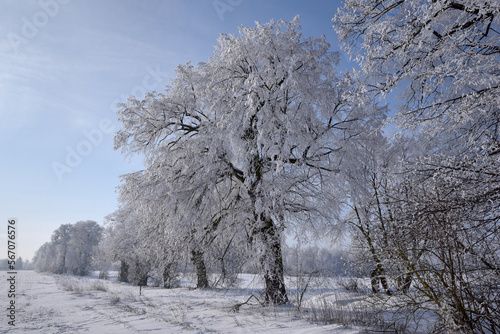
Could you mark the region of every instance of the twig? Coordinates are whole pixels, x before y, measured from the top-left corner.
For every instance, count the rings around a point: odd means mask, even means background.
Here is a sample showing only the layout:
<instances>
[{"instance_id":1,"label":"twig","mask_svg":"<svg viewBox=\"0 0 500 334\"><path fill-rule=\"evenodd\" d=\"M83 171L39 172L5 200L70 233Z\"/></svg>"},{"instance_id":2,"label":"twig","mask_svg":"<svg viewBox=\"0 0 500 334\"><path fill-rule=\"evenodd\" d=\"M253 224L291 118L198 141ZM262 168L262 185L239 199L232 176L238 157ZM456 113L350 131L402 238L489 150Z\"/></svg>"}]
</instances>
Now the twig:
<instances>
[{"instance_id":1,"label":"twig","mask_svg":"<svg viewBox=\"0 0 500 334\"><path fill-rule=\"evenodd\" d=\"M231 308L231 312L238 312L241 306L242 306L249 303L250 299L252 299L252 297L256 299L258 303L262 306L264 306L264 302L263 304L256 296L252 294L247 300L248 301L242 302L244 303L239 303L235 305Z\"/></svg>"}]
</instances>

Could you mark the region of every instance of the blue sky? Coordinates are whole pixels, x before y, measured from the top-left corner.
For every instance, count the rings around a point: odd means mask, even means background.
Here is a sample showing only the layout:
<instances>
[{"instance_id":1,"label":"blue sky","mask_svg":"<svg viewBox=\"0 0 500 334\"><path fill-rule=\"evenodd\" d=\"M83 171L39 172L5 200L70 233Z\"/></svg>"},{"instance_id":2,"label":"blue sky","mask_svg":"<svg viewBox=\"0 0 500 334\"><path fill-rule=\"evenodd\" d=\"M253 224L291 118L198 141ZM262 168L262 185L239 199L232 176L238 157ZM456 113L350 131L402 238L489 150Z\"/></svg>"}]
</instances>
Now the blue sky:
<instances>
[{"instance_id":1,"label":"blue sky","mask_svg":"<svg viewBox=\"0 0 500 334\"><path fill-rule=\"evenodd\" d=\"M124 101L129 95L141 95L146 91L154 90L161 91L173 74L176 65L191 62L205 61L212 55L219 33L237 33L239 25L254 26L254 21L267 22L271 19L291 20L297 14L301 15L302 32L307 36L326 35L334 50L339 50L335 33L331 26L331 18L342 1L292 1L208 0L204 1L58 0L25 1L4 0L0 2L0 136L1 148L0 181L0 237L3 251L0 258L6 258L6 242L7 220L13 217L18 219L18 255L29 259L60 224L92 219L102 224L105 216L117 208L115 188L119 185L119 176L142 168L140 157L127 160L113 150L113 130L120 128L116 116L116 102ZM344 66L353 66L342 56Z\"/></svg>"}]
</instances>

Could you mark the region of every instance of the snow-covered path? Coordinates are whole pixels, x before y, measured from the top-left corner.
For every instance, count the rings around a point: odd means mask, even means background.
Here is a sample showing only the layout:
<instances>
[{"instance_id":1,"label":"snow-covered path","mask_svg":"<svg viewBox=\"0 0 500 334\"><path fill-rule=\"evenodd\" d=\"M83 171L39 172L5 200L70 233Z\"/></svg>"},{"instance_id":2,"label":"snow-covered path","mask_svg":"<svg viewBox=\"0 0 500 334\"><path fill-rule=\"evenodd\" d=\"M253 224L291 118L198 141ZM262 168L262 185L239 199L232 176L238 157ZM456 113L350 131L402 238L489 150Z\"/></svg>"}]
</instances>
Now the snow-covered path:
<instances>
[{"instance_id":1,"label":"snow-covered path","mask_svg":"<svg viewBox=\"0 0 500 334\"><path fill-rule=\"evenodd\" d=\"M0 324L0 333L232 333L334 333L351 334L359 332L336 325L318 326L295 316L293 309L252 306L244 306L238 313L230 312L231 306L247 299L248 295L241 291L197 290L182 288L169 290L157 288L145 288L141 297L137 287L90 278L83 278L47 275L28 271L22 271L17 274L16 291L16 327L8 325L8 319L4 314ZM2 272L1 295L7 294L7 274ZM6 309L8 300L2 297L2 310Z\"/></svg>"}]
</instances>

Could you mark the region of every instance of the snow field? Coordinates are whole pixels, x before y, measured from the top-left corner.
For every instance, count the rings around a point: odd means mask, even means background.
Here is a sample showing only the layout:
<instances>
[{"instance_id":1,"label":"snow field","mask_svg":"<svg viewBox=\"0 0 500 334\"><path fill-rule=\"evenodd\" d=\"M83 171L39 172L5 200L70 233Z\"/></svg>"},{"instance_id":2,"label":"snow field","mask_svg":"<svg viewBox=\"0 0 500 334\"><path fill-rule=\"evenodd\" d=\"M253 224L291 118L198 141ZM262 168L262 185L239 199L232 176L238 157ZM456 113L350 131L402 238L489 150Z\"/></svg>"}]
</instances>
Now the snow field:
<instances>
[{"instance_id":1,"label":"snow field","mask_svg":"<svg viewBox=\"0 0 500 334\"><path fill-rule=\"evenodd\" d=\"M9 326L6 319L2 319L0 326L0 333L238 333L336 333L349 334L360 333L361 329L350 328L340 325L324 325L313 323L302 316L295 306L271 307L263 307L253 299L247 304L241 306L238 312L234 312L233 306L246 301L260 283L253 275L242 275L242 288L222 290L198 290L187 287L185 280L180 288L168 290L160 288L144 287L140 296L138 287L119 283L113 280L101 280L91 277L78 277L40 274L32 271L20 271L18 275L18 283L16 301L16 327ZM2 287L5 291L6 273L2 272Z\"/></svg>"}]
</instances>

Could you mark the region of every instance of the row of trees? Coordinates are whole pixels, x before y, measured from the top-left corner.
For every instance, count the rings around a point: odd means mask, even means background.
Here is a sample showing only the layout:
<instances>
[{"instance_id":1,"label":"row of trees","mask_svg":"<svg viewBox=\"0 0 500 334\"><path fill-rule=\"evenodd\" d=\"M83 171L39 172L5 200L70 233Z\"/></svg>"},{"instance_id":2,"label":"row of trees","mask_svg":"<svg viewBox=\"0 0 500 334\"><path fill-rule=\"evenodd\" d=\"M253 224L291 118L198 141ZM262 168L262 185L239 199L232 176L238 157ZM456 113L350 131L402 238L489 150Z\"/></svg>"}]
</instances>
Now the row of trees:
<instances>
[{"instance_id":1,"label":"row of trees","mask_svg":"<svg viewBox=\"0 0 500 334\"><path fill-rule=\"evenodd\" d=\"M87 275L92 271L98 271L100 278L107 278L110 270L119 270L119 280L143 286L149 283L162 284L166 288L176 287L178 283L178 275L182 271L186 274L193 272L202 277L198 282L198 287L231 286L237 282L237 273L257 273L261 272L248 258L247 254L238 253L233 249L218 249L213 245L212 253L204 252L201 260L204 268L200 270L193 254L179 254L175 262L169 261L166 268L164 259L156 259L152 247L146 244L138 245L136 241L137 237L137 230L130 229L138 225L124 226L115 222L107 228L102 228L92 221L87 221L74 224L62 224L53 234L52 241L42 245L36 253L33 262L25 261L20 257L16 262L16 270L33 270L60 274ZM345 275L346 264L343 252L312 246L288 245L284 243L283 254L284 271L289 275L295 276L311 274L324 276ZM0 270L8 270L7 259L0 261ZM206 280L203 284L199 284L201 280ZM221 258L220 253L226 253Z\"/></svg>"},{"instance_id":2,"label":"row of trees","mask_svg":"<svg viewBox=\"0 0 500 334\"><path fill-rule=\"evenodd\" d=\"M70 274L83 276L88 274L92 267L92 260L95 247L100 243L102 232L102 227L94 221L81 221L74 224L64 224L52 233L51 241L44 244L37 250L33 260L35 270L45 272L49 272L57 274Z\"/></svg>"}]
</instances>

